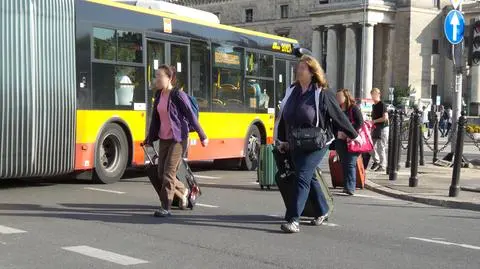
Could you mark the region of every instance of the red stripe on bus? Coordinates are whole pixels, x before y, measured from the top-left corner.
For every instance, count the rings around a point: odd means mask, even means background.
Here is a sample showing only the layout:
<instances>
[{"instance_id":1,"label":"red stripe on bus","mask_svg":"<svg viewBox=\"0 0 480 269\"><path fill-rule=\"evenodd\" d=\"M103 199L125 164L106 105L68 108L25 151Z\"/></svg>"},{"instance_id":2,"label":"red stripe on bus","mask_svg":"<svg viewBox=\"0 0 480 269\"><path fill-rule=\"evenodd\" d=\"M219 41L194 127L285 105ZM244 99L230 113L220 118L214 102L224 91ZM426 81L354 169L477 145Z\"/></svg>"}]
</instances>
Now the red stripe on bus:
<instances>
[{"instance_id":1,"label":"red stripe on bus","mask_svg":"<svg viewBox=\"0 0 480 269\"><path fill-rule=\"evenodd\" d=\"M93 143L77 143L75 147L75 170L85 170L92 169L94 166L94 160L95 144Z\"/></svg>"},{"instance_id":2,"label":"red stripe on bus","mask_svg":"<svg viewBox=\"0 0 480 269\"><path fill-rule=\"evenodd\" d=\"M229 139L213 139L209 141L208 147L204 148L202 147L200 142L198 139L190 142L188 153L188 159L194 161L205 160L209 160L221 158L240 158L244 156L244 148L245 138L231 138Z\"/></svg>"}]
</instances>

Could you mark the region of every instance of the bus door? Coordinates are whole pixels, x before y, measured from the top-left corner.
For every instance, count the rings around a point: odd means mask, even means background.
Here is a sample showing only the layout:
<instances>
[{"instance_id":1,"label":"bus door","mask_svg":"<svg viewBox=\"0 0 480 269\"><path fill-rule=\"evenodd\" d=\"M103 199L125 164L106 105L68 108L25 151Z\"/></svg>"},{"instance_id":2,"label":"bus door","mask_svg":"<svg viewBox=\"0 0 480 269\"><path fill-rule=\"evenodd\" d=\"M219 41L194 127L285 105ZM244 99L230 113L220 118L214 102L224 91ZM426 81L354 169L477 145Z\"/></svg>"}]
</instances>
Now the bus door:
<instances>
[{"instance_id":1,"label":"bus door","mask_svg":"<svg viewBox=\"0 0 480 269\"><path fill-rule=\"evenodd\" d=\"M155 92L156 92L155 83L155 73L159 66L165 64L174 66L176 70L177 85L188 93L190 80L189 71L189 64L188 60L189 53L189 49L188 45L185 45L162 41L152 40L147 40L147 65L146 72L147 80L146 78L147 92L147 119L149 124L150 121ZM147 127L148 130L148 123Z\"/></svg>"},{"instance_id":2,"label":"bus door","mask_svg":"<svg viewBox=\"0 0 480 269\"><path fill-rule=\"evenodd\" d=\"M147 39L147 51L146 82L147 110L147 127L146 132L148 132L149 125L152 115L152 109L155 93L157 90L155 86L155 72L160 66L165 64L175 67L176 71L177 86L181 88L188 93L190 84L189 65L188 58L189 60L189 46L184 44L152 39Z\"/></svg>"}]
</instances>

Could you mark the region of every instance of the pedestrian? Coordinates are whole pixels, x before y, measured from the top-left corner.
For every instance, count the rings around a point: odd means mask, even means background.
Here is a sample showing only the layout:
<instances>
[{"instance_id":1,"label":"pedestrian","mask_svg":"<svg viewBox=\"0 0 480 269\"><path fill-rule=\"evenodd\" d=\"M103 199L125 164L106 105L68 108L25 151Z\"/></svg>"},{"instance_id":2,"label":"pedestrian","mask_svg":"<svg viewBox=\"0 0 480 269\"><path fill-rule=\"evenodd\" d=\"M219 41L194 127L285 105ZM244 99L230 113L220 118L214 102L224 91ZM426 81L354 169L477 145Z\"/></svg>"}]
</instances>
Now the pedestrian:
<instances>
[{"instance_id":1,"label":"pedestrian","mask_svg":"<svg viewBox=\"0 0 480 269\"><path fill-rule=\"evenodd\" d=\"M190 125L198 133L202 146L205 147L208 145L208 140L193 111L190 104L189 98L183 90L175 86L176 80L176 70L173 66L162 65L155 71L155 86L157 90L153 104L152 115L148 135L143 144L152 145L154 141L159 140L158 173L158 180L152 183L160 199L161 205L160 209L154 212L154 216L159 217L171 216L171 205L176 192L180 195L180 208L185 209L188 203L187 199L189 192L188 188L176 178L176 173L183 155L185 143L188 139Z\"/></svg>"},{"instance_id":2,"label":"pedestrian","mask_svg":"<svg viewBox=\"0 0 480 269\"><path fill-rule=\"evenodd\" d=\"M356 178L357 160L359 156L359 153L352 153L348 151L347 143L348 139L345 133L342 131L333 130L336 137L335 144L335 149L340 159L343 171L344 179L344 188L343 192L349 195L353 196L356 188ZM336 98L342 110L353 125L354 129L358 131L363 123L364 122L362 114L349 90L347 89L339 89L336 94Z\"/></svg>"},{"instance_id":3,"label":"pedestrian","mask_svg":"<svg viewBox=\"0 0 480 269\"><path fill-rule=\"evenodd\" d=\"M389 119L386 105L381 101L381 91L377 88L373 88L371 92L372 99L374 102L372 109L372 119L375 126L372 132L372 139L374 143L374 150L372 151L372 155L374 162L372 165L371 170L379 172L385 172L385 168L387 163L387 149L389 132L388 123Z\"/></svg>"},{"instance_id":4,"label":"pedestrian","mask_svg":"<svg viewBox=\"0 0 480 269\"><path fill-rule=\"evenodd\" d=\"M344 132L350 139L357 139L358 135L336 101L335 94L327 89L327 83L324 72L317 61L313 57L305 55L301 58L296 70L297 81L287 90L281 105L279 120L276 130L277 143L279 151L284 153L288 151L292 156L296 177L294 194L285 216L287 223L281 225L282 230L287 233L294 233L299 232L299 220L309 196L315 200L319 214L310 224L315 225L321 225L328 216L329 208L320 186L314 175L317 165L321 162L334 138L331 124L335 125L338 130ZM301 133L316 127L317 123L320 130L311 148L299 146L293 146L300 140L295 140L293 134Z\"/></svg>"},{"instance_id":5,"label":"pedestrian","mask_svg":"<svg viewBox=\"0 0 480 269\"><path fill-rule=\"evenodd\" d=\"M445 109L443 105L440 105L439 110L439 128L441 136L442 137L444 137L446 132L446 124L447 118L444 117L445 113Z\"/></svg>"},{"instance_id":6,"label":"pedestrian","mask_svg":"<svg viewBox=\"0 0 480 269\"><path fill-rule=\"evenodd\" d=\"M446 131L445 136L448 136L450 132L452 125L453 110L449 107L448 107L445 112L444 115L446 119L447 130Z\"/></svg>"},{"instance_id":7,"label":"pedestrian","mask_svg":"<svg viewBox=\"0 0 480 269\"><path fill-rule=\"evenodd\" d=\"M423 106L422 109L422 120L423 126L422 130L426 130L427 132L427 136L430 136L429 118L429 111L427 111L427 107L425 106Z\"/></svg>"}]
</instances>

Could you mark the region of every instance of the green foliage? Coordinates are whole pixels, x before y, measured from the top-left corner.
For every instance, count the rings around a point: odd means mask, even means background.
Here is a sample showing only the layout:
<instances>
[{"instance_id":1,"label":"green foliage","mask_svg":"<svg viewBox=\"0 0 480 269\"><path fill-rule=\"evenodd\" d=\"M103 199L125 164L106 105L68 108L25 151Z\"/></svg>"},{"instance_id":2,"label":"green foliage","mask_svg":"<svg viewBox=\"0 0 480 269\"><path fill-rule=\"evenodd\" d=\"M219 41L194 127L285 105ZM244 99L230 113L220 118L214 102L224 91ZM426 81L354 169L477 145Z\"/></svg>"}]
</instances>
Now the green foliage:
<instances>
[{"instance_id":1,"label":"green foliage","mask_svg":"<svg viewBox=\"0 0 480 269\"><path fill-rule=\"evenodd\" d=\"M410 86L406 87L408 88L397 86L395 87L394 88L394 98L393 105L396 106L403 104L404 104L404 100L408 99L410 96L410 94L415 90Z\"/></svg>"}]
</instances>

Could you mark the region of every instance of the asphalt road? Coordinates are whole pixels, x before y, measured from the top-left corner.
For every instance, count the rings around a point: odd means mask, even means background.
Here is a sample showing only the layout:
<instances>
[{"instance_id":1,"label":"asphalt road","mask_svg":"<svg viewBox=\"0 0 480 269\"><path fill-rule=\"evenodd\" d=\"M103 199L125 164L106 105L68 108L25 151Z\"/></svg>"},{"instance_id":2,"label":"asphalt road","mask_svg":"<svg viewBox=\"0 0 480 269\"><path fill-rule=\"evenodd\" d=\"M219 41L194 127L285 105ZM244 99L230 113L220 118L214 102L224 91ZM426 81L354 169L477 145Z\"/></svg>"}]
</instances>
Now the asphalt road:
<instances>
[{"instance_id":1,"label":"asphalt road","mask_svg":"<svg viewBox=\"0 0 480 269\"><path fill-rule=\"evenodd\" d=\"M280 230L284 206L278 191L261 191L256 183L255 172L210 170L208 166L195 170L204 192L199 206L192 211L175 211L173 217L165 219L155 218L151 214L158 205L157 198L147 179L133 172L120 183L109 185L92 185L80 182L44 180L40 181L0 181L0 269L41 268L213 268L379 268L480 268L480 212L475 212L433 207L393 199L360 189L355 197L346 197L335 191L335 209L328 224L320 227L302 225L300 234L282 234Z\"/></svg>"}]
</instances>

